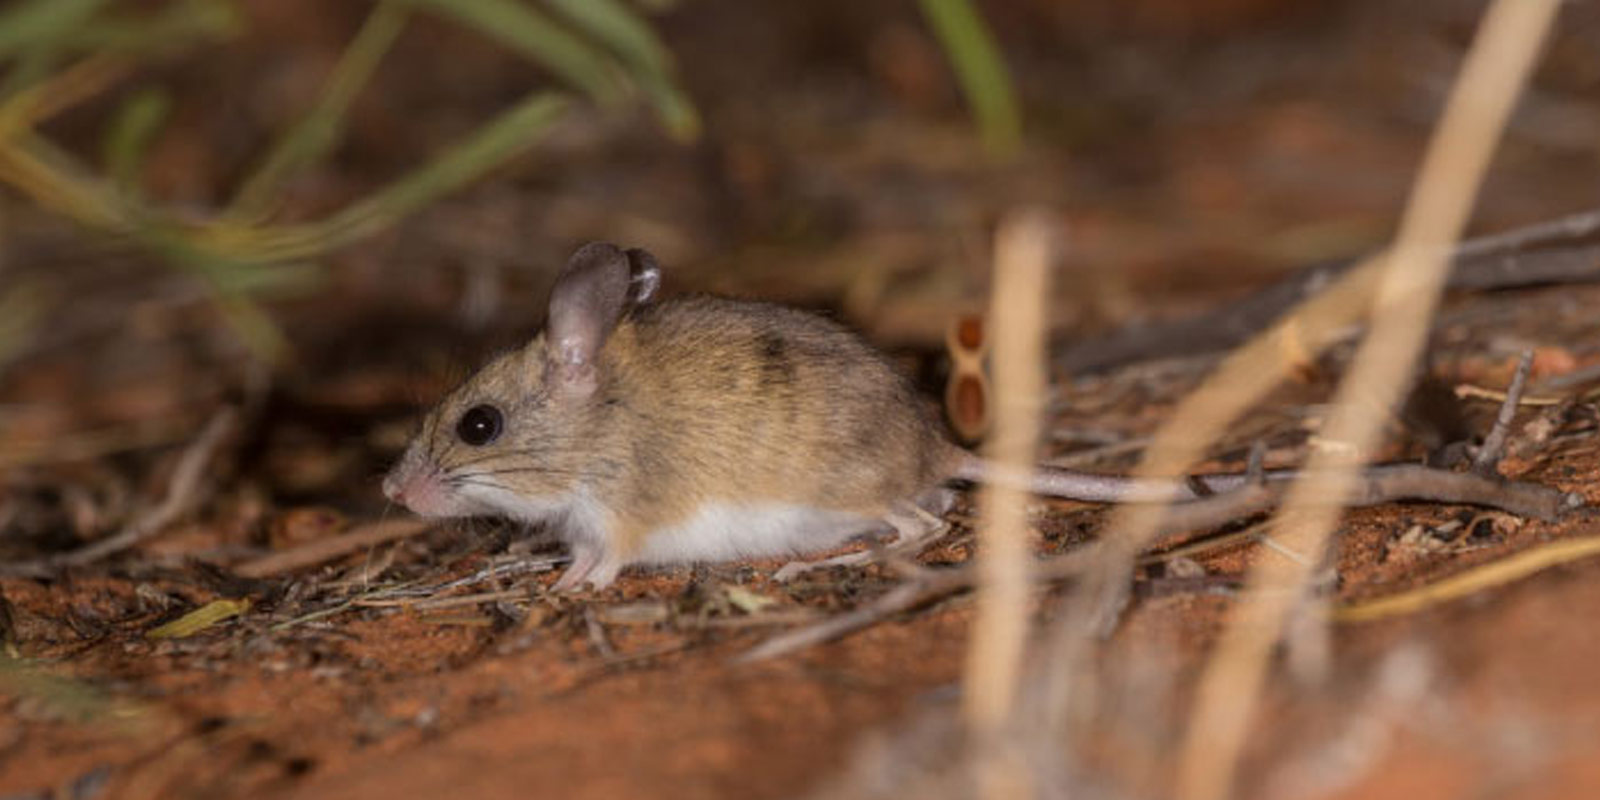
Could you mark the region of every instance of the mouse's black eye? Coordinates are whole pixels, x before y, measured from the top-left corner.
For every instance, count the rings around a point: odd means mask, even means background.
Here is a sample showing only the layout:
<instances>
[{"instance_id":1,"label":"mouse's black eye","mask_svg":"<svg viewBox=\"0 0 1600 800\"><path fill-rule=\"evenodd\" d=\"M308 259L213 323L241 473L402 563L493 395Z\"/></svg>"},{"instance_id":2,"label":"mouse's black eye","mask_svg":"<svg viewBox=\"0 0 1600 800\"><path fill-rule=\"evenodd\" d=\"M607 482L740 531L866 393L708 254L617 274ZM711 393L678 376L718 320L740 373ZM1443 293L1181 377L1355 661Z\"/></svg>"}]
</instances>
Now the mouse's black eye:
<instances>
[{"instance_id":1,"label":"mouse's black eye","mask_svg":"<svg viewBox=\"0 0 1600 800\"><path fill-rule=\"evenodd\" d=\"M478 405L467 410L459 420L456 430L459 437L464 443L473 446L484 446L499 437L503 427L503 416L498 409L490 405Z\"/></svg>"}]
</instances>

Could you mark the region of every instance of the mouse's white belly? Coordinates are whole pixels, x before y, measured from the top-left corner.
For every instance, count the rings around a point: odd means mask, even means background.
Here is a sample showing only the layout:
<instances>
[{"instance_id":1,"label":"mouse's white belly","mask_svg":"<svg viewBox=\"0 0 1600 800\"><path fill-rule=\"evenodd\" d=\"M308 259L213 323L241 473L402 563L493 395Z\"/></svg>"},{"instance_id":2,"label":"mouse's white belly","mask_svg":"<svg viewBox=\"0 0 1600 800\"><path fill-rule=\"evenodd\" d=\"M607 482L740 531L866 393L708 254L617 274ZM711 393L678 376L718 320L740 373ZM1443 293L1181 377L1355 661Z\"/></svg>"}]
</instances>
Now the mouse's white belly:
<instances>
[{"instance_id":1,"label":"mouse's white belly","mask_svg":"<svg viewBox=\"0 0 1600 800\"><path fill-rule=\"evenodd\" d=\"M640 548L628 561L636 563L708 562L795 555L832 548L855 536L877 530L890 530L883 520L852 513L785 504L739 504L707 503L683 523L651 531L644 539Z\"/></svg>"}]
</instances>

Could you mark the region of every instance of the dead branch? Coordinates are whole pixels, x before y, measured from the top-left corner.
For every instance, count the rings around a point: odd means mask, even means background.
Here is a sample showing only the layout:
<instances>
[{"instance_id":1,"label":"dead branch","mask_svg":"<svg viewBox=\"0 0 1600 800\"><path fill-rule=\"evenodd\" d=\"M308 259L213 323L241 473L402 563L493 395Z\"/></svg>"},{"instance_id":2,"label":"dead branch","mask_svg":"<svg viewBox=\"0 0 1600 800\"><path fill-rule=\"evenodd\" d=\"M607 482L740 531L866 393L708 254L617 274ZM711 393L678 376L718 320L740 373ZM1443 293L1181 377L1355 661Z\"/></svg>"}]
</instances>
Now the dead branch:
<instances>
[{"instance_id":1,"label":"dead branch","mask_svg":"<svg viewBox=\"0 0 1600 800\"><path fill-rule=\"evenodd\" d=\"M1346 505L1353 507L1363 507L1404 500L1473 505L1499 509L1520 516L1551 520L1583 504L1581 496L1532 483L1510 482L1473 473L1460 473L1419 465L1387 465L1370 469L1362 475ZM1284 480L1247 483L1227 493L1175 505L1162 524L1160 534L1212 528L1268 510L1279 502L1287 485Z\"/></svg>"},{"instance_id":2,"label":"dead branch","mask_svg":"<svg viewBox=\"0 0 1600 800\"><path fill-rule=\"evenodd\" d=\"M1361 475L1365 485L1358 490L1356 505L1371 505L1398 500L1436 501L1499 508L1518 515L1548 520L1583 503L1579 497L1533 484L1503 482L1492 471L1475 482L1463 474L1408 464L1390 464L1368 467ZM1229 515L1224 510L1230 504L1249 505L1242 490L1255 486L1271 489L1267 497L1278 498L1282 487L1306 475L1303 469L1285 468L1251 472L1190 475L1180 479L1130 479L1072 474L1065 477L1061 484L1083 477L1084 481L1070 485L1081 490L1069 496L1076 498L1090 496L1111 503L1142 504L1178 501L1177 508L1199 520L1217 520L1185 528L1210 527L1253 512ZM1205 511L1198 501L1218 501L1217 512ZM1091 495L1091 489L1104 488L1100 494Z\"/></svg>"},{"instance_id":3,"label":"dead branch","mask_svg":"<svg viewBox=\"0 0 1600 800\"><path fill-rule=\"evenodd\" d=\"M1101 371L1132 361L1216 352L1238 345L1279 318L1285 312L1323 289L1366 259L1358 259L1310 266L1281 282L1213 312L1168 323L1115 331L1103 336L1080 340L1060 352L1055 363L1070 375ZM1455 248L1447 288L1454 290L1498 290L1538 284L1590 282L1600 278L1600 208L1559 219L1467 241Z\"/></svg>"}]
</instances>

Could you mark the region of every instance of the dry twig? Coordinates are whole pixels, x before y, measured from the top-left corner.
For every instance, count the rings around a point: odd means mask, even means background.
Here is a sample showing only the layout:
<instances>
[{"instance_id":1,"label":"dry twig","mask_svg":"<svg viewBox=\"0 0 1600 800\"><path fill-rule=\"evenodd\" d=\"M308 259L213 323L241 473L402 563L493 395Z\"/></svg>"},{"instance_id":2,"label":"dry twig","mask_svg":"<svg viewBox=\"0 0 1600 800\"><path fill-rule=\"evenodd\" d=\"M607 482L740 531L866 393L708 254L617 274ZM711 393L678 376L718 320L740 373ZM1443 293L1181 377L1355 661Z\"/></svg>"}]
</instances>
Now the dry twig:
<instances>
[{"instance_id":1,"label":"dry twig","mask_svg":"<svg viewBox=\"0 0 1600 800\"><path fill-rule=\"evenodd\" d=\"M1380 260L1373 259L1352 270L1270 330L1229 355L1208 380L1180 403L1152 438L1150 446L1133 472L1133 478L1149 481L1169 480L1166 476L1184 473L1200 459L1204 448L1224 427L1261 399L1294 368L1303 354L1320 352L1337 340L1340 332L1359 318L1375 287ZM1124 505L1115 510L1108 525L1108 545L1101 550L1102 565L1066 600L1077 614L1093 617L1083 624L1099 633L1110 632L1126 599L1127 581L1138 554L1145 550L1162 531L1165 509L1155 505Z\"/></svg>"},{"instance_id":2,"label":"dry twig","mask_svg":"<svg viewBox=\"0 0 1600 800\"><path fill-rule=\"evenodd\" d=\"M1499 462L1503 456L1510 428L1524 391L1533 360L1533 351L1527 350L1521 357L1491 430L1473 461L1472 470L1479 475L1488 477L1497 475Z\"/></svg>"},{"instance_id":3,"label":"dry twig","mask_svg":"<svg viewBox=\"0 0 1600 800\"><path fill-rule=\"evenodd\" d=\"M1507 394L1504 390L1491 389L1471 384L1459 384L1453 388L1454 395L1459 399L1478 399L1501 403L1506 400ZM1523 396L1519 401L1519 406L1540 407L1555 406L1567 402L1567 398L1550 396Z\"/></svg>"}]
</instances>

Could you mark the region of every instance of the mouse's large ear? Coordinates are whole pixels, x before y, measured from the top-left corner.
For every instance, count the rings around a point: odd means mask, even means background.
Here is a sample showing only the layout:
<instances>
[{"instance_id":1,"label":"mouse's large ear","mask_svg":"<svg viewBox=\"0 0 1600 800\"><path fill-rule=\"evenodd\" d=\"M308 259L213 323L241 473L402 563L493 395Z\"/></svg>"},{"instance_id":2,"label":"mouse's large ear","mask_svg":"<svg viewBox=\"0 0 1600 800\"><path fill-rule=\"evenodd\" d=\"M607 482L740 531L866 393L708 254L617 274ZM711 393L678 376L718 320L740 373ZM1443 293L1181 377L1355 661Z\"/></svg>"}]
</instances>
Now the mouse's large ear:
<instances>
[{"instance_id":1,"label":"mouse's large ear","mask_svg":"<svg viewBox=\"0 0 1600 800\"><path fill-rule=\"evenodd\" d=\"M659 288L661 280L661 270L658 262L652 254L641 248L631 248L626 251L631 271L631 286L629 296L629 305L642 305L651 301Z\"/></svg>"},{"instance_id":2,"label":"mouse's large ear","mask_svg":"<svg viewBox=\"0 0 1600 800\"><path fill-rule=\"evenodd\" d=\"M561 272L550 296L546 337L549 377L564 393L587 394L593 392L597 384L595 362L601 349L630 301L633 271L629 256L616 246L605 243L589 243L575 252Z\"/></svg>"}]
</instances>

